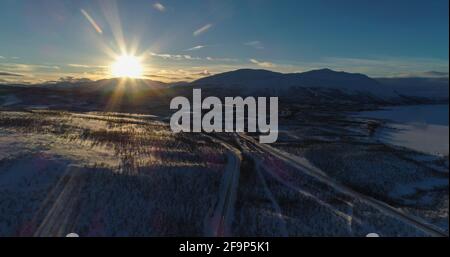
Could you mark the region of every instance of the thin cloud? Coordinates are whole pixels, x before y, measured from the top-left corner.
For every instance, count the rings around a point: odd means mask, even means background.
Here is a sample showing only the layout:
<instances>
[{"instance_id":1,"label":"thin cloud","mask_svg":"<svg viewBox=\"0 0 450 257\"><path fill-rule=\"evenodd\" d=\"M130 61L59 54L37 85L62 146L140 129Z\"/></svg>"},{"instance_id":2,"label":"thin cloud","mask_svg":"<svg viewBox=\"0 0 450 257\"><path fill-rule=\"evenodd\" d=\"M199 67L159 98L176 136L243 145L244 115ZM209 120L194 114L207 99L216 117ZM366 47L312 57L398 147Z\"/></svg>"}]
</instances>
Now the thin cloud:
<instances>
[{"instance_id":1,"label":"thin cloud","mask_svg":"<svg viewBox=\"0 0 450 257\"><path fill-rule=\"evenodd\" d=\"M408 72L396 74L389 76L386 77L393 78L417 78L415 77L424 78L449 78L449 74L448 72L432 71L428 71L424 72Z\"/></svg>"},{"instance_id":2,"label":"thin cloud","mask_svg":"<svg viewBox=\"0 0 450 257\"><path fill-rule=\"evenodd\" d=\"M25 75L20 74L5 72L0 72L0 76L7 76L18 77L22 77Z\"/></svg>"},{"instance_id":3,"label":"thin cloud","mask_svg":"<svg viewBox=\"0 0 450 257\"><path fill-rule=\"evenodd\" d=\"M56 70L60 70L60 67L55 65L54 66L46 65L32 65L32 67L40 69L45 69Z\"/></svg>"},{"instance_id":4,"label":"thin cloud","mask_svg":"<svg viewBox=\"0 0 450 257\"><path fill-rule=\"evenodd\" d=\"M272 68L277 66L273 63L269 62L259 61L255 59L250 59L249 61L252 63L265 68Z\"/></svg>"},{"instance_id":5,"label":"thin cloud","mask_svg":"<svg viewBox=\"0 0 450 257\"><path fill-rule=\"evenodd\" d=\"M90 15L83 9L81 9L81 12L84 16L90 23L95 30L100 34L104 33L103 32L101 28L100 27Z\"/></svg>"},{"instance_id":6,"label":"thin cloud","mask_svg":"<svg viewBox=\"0 0 450 257\"><path fill-rule=\"evenodd\" d=\"M198 61L204 61L225 62L235 62L239 61L238 59L228 58L224 58L206 57L202 57L194 56L183 54L176 54L158 53L150 52L149 55L153 57L156 57L168 60L181 61L185 60Z\"/></svg>"},{"instance_id":7,"label":"thin cloud","mask_svg":"<svg viewBox=\"0 0 450 257\"><path fill-rule=\"evenodd\" d=\"M210 76L211 74L211 72L210 71L205 69L206 70L204 70L199 73L198 74L198 75L205 76Z\"/></svg>"},{"instance_id":8,"label":"thin cloud","mask_svg":"<svg viewBox=\"0 0 450 257\"><path fill-rule=\"evenodd\" d=\"M171 54L160 54L151 52L150 55L155 57L164 58L162 59L179 60L200 60L203 58L198 57L194 57L189 55Z\"/></svg>"},{"instance_id":9,"label":"thin cloud","mask_svg":"<svg viewBox=\"0 0 450 257\"><path fill-rule=\"evenodd\" d=\"M20 59L20 57L14 56L13 57L9 57L9 59L16 60ZM0 59L8 59L8 58L4 56L0 56Z\"/></svg>"},{"instance_id":10,"label":"thin cloud","mask_svg":"<svg viewBox=\"0 0 450 257\"><path fill-rule=\"evenodd\" d=\"M158 2L157 2L153 4L153 8L161 12L164 12L166 9L166 7L160 3Z\"/></svg>"},{"instance_id":11,"label":"thin cloud","mask_svg":"<svg viewBox=\"0 0 450 257\"><path fill-rule=\"evenodd\" d=\"M199 57L193 57L189 55L183 55L184 58L188 60L201 60L201 58Z\"/></svg>"},{"instance_id":12,"label":"thin cloud","mask_svg":"<svg viewBox=\"0 0 450 257\"><path fill-rule=\"evenodd\" d=\"M203 45L198 45L191 48L185 50L187 51L193 51L201 49L207 47Z\"/></svg>"},{"instance_id":13,"label":"thin cloud","mask_svg":"<svg viewBox=\"0 0 450 257\"><path fill-rule=\"evenodd\" d=\"M0 67L4 70L12 71L17 72L21 72L32 71L33 69L34 68L30 65L25 64L7 63L0 63Z\"/></svg>"},{"instance_id":14,"label":"thin cloud","mask_svg":"<svg viewBox=\"0 0 450 257\"><path fill-rule=\"evenodd\" d=\"M150 54L149 52L150 56L157 57L165 59L177 60L181 60L184 59L182 55L176 55L161 53L155 53L151 52Z\"/></svg>"},{"instance_id":15,"label":"thin cloud","mask_svg":"<svg viewBox=\"0 0 450 257\"><path fill-rule=\"evenodd\" d=\"M193 32L194 37L195 36L198 36L204 33L210 29L213 25L211 24L207 24L202 27Z\"/></svg>"},{"instance_id":16,"label":"thin cloud","mask_svg":"<svg viewBox=\"0 0 450 257\"><path fill-rule=\"evenodd\" d=\"M92 67L88 65L78 64L67 64L67 66L77 68L90 68Z\"/></svg>"},{"instance_id":17,"label":"thin cloud","mask_svg":"<svg viewBox=\"0 0 450 257\"><path fill-rule=\"evenodd\" d=\"M60 68L59 66L41 65L28 64L14 63L0 63L0 67L4 70L16 72L24 72L31 71L39 69L52 70L59 70Z\"/></svg>"},{"instance_id":18,"label":"thin cloud","mask_svg":"<svg viewBox=\"0 0 450 257\"><path fill-rule=\"evenodd\" d=\"M421 75L425 77L441 78L442 77L449 77L449 73L448 72L432 71L426 71L428 72L424 72L419 75Z\"/></svg>"},{"instance_id":19,"label":"thin cloud","mask_svg":"<svg viewBox=\"0 0 450 257\"><path fill-rule=\"evenodd\" d=\"M244 43L244 45L252 47L256 49L262 50L263 48L264 50L264 44L263 46L262 42L258 41L252 41Z\"/></svg>"},{"instance_id":20,"label":"thin cloud","mask_svg":"<svg viewBox=\"0 0 450 257\"><path fill-rule=\"evenodd\" d=\"M166 69L158 70L154 70L148 73L145 77L165 82L173 82L188 81L192 81L206 76L210 76L213 73L205 67L192 67L188 69L176 69L164 70Z\"/></svg>"},{"instance_id":21,"label":"thin cloud","mask_svg":"<svg viewBox=\"0 0 450 257\"><path fill-rule=\"evenodd\" d=\"M448 60L435 59L431 58L411 58L399 57L381 56L369 59L367 58L353 58L331 57L321 59L319 62L304 64L306 66L315 66L312 68L325 67L352 72L364 73L365 74L374 77L383 77L398 76L403 74L414 73L430 70L441 71L448 71Z\"/></svg>"},{"instance_id":22,"label":"thin cloud","mask_svg":"<svg viewBox=\"0 0 450 257\"><path fill-rule=\"evenodd\" d=\"M240 60L233 58L218 58L210 57L206 57L206 60L210 61L223 62L237 62Z\"/></svg>"}]
</instances>

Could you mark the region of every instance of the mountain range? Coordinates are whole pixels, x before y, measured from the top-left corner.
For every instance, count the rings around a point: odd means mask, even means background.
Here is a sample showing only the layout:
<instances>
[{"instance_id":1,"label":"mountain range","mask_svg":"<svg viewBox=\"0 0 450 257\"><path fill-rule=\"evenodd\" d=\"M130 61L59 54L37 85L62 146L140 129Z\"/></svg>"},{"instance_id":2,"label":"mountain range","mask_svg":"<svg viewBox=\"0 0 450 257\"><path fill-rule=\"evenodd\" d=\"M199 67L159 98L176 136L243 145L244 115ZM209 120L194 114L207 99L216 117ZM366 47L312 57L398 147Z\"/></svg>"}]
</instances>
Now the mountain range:
<instances>
[{"instance_id":1,"label":"mountain range","mask_svg":"<svg viewBox=\"0 0 450 257\"><path fill-rule=\"evenodd\" d=\"M314 70L301 73L282 73L265 70L245 69L236 70L213 75L190 82L165 83L146 79L127 80L117 79L105 79L96 81L82 80L63 80L37 85L0 85L0 106L8 106L16 104L55 105L63 103L66 107L78 102L83 103L87 106L104 106L112 98L122 97L126 105L133 105L149 102L160 102L162 106L173 97L177 95L184 95L188 96L192 94L192 88L202 88L206 95L228 96L244 95L277 96L286 101L311 104L331 103L338 104L373 104L405 104L443 102L448 102L449 92L449 77L409 78L372 78L363 74L355 73L340 72L327 69Z\"/></svg>"},{"instance_id":2,"label":"mountain range","mask_svg":"<svg viewBox=\"0 0 450 257\"><path fill-rule=\"evenodd\" d=\"M266 88L277 89L286 89L294 87L319 88L323 88L336 89L349 92L369 93L375 96L386 98L394 98L400 95L405 96L435 99L448 99L449 91L449 79L447 73L439 73L441 77L410 77L388 78L371 78L363 74L355 73L340 72L327 69L314 70L301 73L292 73L286 74L264 70L241 69L239 70L217 74L194 81L192 84L196 86L231 87L258 89Z\"/></svg>"}]
</instances>

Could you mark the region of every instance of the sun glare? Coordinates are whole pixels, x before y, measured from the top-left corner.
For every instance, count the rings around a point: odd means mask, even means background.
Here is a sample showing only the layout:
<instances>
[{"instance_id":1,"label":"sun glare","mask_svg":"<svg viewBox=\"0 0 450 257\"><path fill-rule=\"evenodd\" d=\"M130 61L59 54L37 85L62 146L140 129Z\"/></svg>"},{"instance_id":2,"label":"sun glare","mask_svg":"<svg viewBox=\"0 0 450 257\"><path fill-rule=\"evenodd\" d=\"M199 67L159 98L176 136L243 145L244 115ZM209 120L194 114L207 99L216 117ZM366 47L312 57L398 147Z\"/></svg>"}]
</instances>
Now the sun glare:
<instances>
[{"instance_id":1,"label":"sun glare","mask_svg":"<svg viewBox=\"0 0 450 257\"><path fill-rule=\"evenodd\" d=\"M142 77L143 73L142 75L143 70L142 65L138 57L127 55L123 55L118 57L111 67L111 72L112 76L117 77L138 78Z\"/></svg>"}]
</instances>

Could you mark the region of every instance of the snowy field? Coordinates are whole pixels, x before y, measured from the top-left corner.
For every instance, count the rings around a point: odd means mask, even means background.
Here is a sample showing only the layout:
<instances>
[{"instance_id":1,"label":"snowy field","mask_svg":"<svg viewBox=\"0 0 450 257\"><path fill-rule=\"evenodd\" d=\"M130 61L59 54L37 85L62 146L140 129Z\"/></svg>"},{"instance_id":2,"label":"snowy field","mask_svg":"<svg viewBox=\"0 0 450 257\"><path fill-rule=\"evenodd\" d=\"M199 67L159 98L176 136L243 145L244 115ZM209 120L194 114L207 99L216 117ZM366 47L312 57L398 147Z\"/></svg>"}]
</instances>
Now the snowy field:
<instances>
[{"instance_id":1,"label":"snowy field","mask_svg":"<svg viewBox=\"0 0 450 257\"><path fill-rule=\"evenodd\" d=\"M106 112L74 112L41 110L0 111L0 236L63 236L74 231L82 236L342 236L364 236L369 233L377 233L383 236L428 236L448 233L448 157L435 156L379 143L373 134L382 123L375 120L357 120L333 113L300 113L296 119L282 120L279 141L272 146L280 151L278 154L251 141L244 135L187 133L173 134L167 124L154 115ZM369 202L359 195L342 190L335 182L341 183L355 191L395 208L395 214ZM300 157L300 167L285 159L288 154ZM329 182L319 178L328 175ZM310 172L316 170L319 175Z\"/></svg>"},{"instance_id":2,"label":"snowy field","mask_svg":"<svg viewBox=\"0 0 450 257\"><path fill-rule=\"evenodd\" d=\"M323 113L321 119L299 112L295 122L290 122L288 126L282 127L278 142L273 146L296 156L303 156L328 176L358 192L389 204L394 207L421 218L443 229L448 231L449 193L448 175L449 167L448 156L436 155L390 144L380 141L377 134L386 124L384 120L364 118L332 113ZM441 123L445 119L438 115L435 120L439 118ZM448 141L444 140L438 143L448 145Z\"/></svg>"},{"instance_id":3,"label":"snowy field","mask_svg":"<svg viewBox=\"0 0 450 257\"><path fill-rule=\"evenodd\" d=\"M0 112L0 236L63 236L71 232L86 236L172 236L203 235L205 221L211 213L218 196L218 188L226 161L225 149L210 143L207 137L173 135L166 126L148 116L107 113L76 113L41 111L27 112Z\"/></svg>"}]
</instances>

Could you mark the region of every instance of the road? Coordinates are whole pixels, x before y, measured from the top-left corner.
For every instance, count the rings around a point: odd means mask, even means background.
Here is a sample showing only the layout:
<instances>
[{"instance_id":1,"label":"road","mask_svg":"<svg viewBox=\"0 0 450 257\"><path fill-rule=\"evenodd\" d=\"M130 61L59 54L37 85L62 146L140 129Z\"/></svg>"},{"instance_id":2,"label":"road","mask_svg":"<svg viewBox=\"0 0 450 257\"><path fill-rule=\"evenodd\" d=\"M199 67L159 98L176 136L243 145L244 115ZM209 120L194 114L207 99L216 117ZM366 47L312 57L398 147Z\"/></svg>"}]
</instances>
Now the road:
<instances>
[{"instance_id":1,"label":"road","mask_svg":"<svg viewBox=\"0 0 450 257\"><path fill-rule=\"evenodd\" d=\"M249 136L240 133L239 137L247 142L263 151L272 155L284 161L297 169L302 171L335 189L340 192L348 195L360 200L365 203L390 216L394 217L401 221L413 226L429 235L437 237L448 237L447 233L439 228L419 218L371 197L355 191L352 189L336 181L335 181L322 171L317 168L304 158L297 156L295 156L265 144L261 144Z\"/></svg>"}]
</instances>

